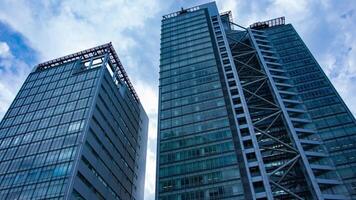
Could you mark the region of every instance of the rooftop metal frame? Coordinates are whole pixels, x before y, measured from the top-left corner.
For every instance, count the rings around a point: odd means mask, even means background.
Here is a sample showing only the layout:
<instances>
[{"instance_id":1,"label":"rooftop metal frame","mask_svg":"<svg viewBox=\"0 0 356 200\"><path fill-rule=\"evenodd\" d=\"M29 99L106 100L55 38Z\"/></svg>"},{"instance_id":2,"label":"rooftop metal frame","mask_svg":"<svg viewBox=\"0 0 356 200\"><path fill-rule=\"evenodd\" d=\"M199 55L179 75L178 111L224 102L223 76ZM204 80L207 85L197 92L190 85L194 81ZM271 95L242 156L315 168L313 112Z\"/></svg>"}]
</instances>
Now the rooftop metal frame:
<instances>
[{"instance_id":1,"label":"rooftop metal frame","mask_svg":"<svg viewBox=\"0 0 356 200\"><path fill-rule=\"evenodd\" d=\"M261 29L275 26L284 25L285 23L285 17L283 16L281 17L280 17L272 19L265 21L260 22L256 22L250 25L250 28L255 29Z\"/></svg>"},{"instance_id":2,"label":"rooftop metal frame","mask_svg":"<svg viewBox=\"0 0 356 200\"><path fill-rule=\"evenodd\" d=\"M220 17L224 15L228 15L230 23L231 22L233 22L233 18L232 13L231 11L226 11L224 12L223 12L219 14L220 16Z\"/></svg>"},{"instance_id":3,"label":"rooftop metal frame","mask_svg":"<svg viewBox=\"0 0 356 200\"><path fill-rule=\"evenodd\" d=\"M88 59L102 55L108 54L111 68L114 73L114 77L121 82L125 83L130 91L135 100L139 103L140 101L138 96L130 80L129 79L127 74L111 42L105 44L88 49L72 54L55 59L38 64L35 68L37 72L37 70L43 70L61 65L70 62L78 60L84 60Z\"/></svg>"},{"instance_id":4,"label":"rooftop metal frame","mask_svg":"<svg viewBox=\"0 0 356 200\"><path fill-rule=\"evenodd\" d=\"M180 9L182 10L178 11L165 15L163 15L163 19L166 19L178 16L179 15L184 13L196 11L200 9L200 7L199 6L195 6L195 7L188 8L186 9L182 8Z\"/></svg>"}]
</instances>

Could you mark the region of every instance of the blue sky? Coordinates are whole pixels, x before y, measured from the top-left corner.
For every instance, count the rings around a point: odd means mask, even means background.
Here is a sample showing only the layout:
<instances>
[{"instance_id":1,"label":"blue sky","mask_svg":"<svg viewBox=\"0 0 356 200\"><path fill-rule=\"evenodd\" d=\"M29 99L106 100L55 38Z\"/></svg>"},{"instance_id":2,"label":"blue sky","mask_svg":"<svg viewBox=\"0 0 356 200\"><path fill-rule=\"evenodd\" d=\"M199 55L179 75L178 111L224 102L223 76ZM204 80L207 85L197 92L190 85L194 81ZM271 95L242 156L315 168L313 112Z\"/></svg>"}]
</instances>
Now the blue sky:
<instances>
[{"instance_id":1,"label":"blue sky","mask_svg":"<svg viewBox=\"0 0 356 200\"><path fill-rule=\"evenodd\" d=\"M182 7L191 7L208 1L198 1L138 0L108 0L104 1L84 0L49 0L45 1L35 0L0 0L0 119L2 118L27 75L35 64L111 41L114 46L136 89L150 118L145 196L145 200L150 200L154 198L156 141L156 127L158 96L158 80L160 25L161 16L178 10ZM292 23L320 64L329 78L354 114L356 113L356 53L356 3L352 0L337 1L327 0L299 1L281 0L251 1L227 0L217 2L220 12L232 10L234 21L245 26L257 21L261 21L285 15L287 23Z\"/></svg>"}]
</instances>

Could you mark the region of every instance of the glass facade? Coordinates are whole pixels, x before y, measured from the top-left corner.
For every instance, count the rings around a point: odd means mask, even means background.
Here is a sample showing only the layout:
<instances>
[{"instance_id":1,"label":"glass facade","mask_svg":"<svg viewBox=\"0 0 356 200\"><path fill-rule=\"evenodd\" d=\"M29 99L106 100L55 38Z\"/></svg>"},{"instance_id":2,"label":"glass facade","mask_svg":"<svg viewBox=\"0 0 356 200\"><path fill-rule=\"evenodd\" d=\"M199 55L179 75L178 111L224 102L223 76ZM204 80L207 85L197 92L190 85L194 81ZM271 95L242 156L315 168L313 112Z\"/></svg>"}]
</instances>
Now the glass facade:
<instances>
[{"instance_id":1,"label":"glass facade","mask_svg":"<svg viewBox=\"0 0 356 200\"><path fill-rule=\"evenodd\" d=\"M55 68L31 73L28 77L5 116L0 125L1 137L0 151L1 159L0 165L1 181L0 185L1 189L0 193L1 199L37 199L46 198L63 197L68 185L69 178L73 169L73 164L75 156L78 152L78 143L83 134L83 128L85 125L85 120L88 116L89 106L93 99L93 92L97 82L98 76L98 70L92 70L87 73L77 74L73 74L75 62L71 62Z\"/></svg>"},{"instance_id":2,"label":"glass facade","mask_svg":"<svg viewBox=\"0 0 356 200\"><path fill-rule=\"evenodd\" d=\"M214 52L213 39L211 33L211 26L207 9L197 11L162 20L160 80L160 105L157 185L157 198L162 200L175 199L244 199L242 183L233 141L231 125L229 119L226 102L224 97L223 84L220 79L217 58Z\"/></svg>"},{"instance_id":3,"label":"glass facade","mask_svg":"<svg viewBox=\"0 0 356 200\"><path fill-rule=\"evenodd\" d=\"M297 33L290 24L286 25L284 17L254 24L247 28L241 26L231 21L231 12L219 14L215 3L208 3L163 16L161 30L160 78L159 95L159 121L157 155L156 200L221 199L344 199L355 198L355 160L353 154L355 150L356 125L355 119L341 99Z\"/></svg>"},{"instance_id":4,"label":"glass facade","mask_svg":"<svg viewBox=\"0 0 356 200\"><path fill-rule=\"evenodd\" d=\"M273 44L279 55L284 65L284 69L287 71L307 109L319 134L325 145L337 169L353 199L356 198L356 157L354 156L356 151L356 122L354 117L344 103L310 52L294 29L292 25L284 25L265 29L269 39Z\"/></svg>"},{"instance_id":5,"label":"glass facade","mask_svg":"<svg viewBox=\"0 0 356 200\"><path fill-rule=\"evenodd\" d=\"M69 59L61 58L63 62L50 65L37 66L28 77L19 92L0 124L0 199L92 199L96 197L104 199L131 199L140 198L138 193L131 187L144 187L138 184L145 169L137 165L137 158L145 157L140 148L146 149L147 118L141 106L133 97L125 85L118 88L105 65L111 64L102 58L110 53L105 51L95 59L89 57L85 59ZM103 112L103 117L111 117L105 123L97 124L101 119L97 119L99 112ZM93 158L94 154L102 156L104 149L110 160L101 157ZM118 179L114 182L110 173L120 173ZM81 193L89 189L95 192L95 196L87 196L91 193L85 194ZM100 111L101 105L109 106L110 110ZM109 135L108 127L112 128L116 135ZM76 184L80 180L85 180L85 185ZM112 44L101 47L105 49L110 49ZM127 187L124 193L122 188L120 184ZM104 141L112 142L104 147ZM104 164L99 162L100 159L104 160ZM102 129L96 129L99 125ZM122 184L126 180L131 180Z\"/></svg>"}]
</instances>

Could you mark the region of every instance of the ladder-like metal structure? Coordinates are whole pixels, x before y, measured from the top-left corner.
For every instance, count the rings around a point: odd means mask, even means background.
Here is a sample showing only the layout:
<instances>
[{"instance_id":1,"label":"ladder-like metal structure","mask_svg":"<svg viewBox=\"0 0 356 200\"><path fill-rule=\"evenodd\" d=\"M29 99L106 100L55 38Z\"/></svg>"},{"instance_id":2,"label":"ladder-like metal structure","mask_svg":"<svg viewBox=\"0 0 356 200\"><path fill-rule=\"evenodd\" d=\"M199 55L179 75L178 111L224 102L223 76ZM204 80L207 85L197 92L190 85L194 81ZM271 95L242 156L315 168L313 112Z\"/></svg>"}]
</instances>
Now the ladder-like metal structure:
<instances>
[{"instance_id":1,"label":"ladder-like metal structure","mask_svg":"<svg viewBox=\"0 0 356 200\"><path fill-rule=\"evenodd\" d=\"M278 55L262 30L243 27L230 21L224 21L218 16L213 16L211 20L229 95L237 127L237 139L242 153L249 186L253 199L345 199L345 196L336 194L333 189L339 187L341 183L320 139L314 130L309 117L291 82L279 61ZM236 29L230 29L224 30L223 22Z\"/></svg>"}]
</instances>

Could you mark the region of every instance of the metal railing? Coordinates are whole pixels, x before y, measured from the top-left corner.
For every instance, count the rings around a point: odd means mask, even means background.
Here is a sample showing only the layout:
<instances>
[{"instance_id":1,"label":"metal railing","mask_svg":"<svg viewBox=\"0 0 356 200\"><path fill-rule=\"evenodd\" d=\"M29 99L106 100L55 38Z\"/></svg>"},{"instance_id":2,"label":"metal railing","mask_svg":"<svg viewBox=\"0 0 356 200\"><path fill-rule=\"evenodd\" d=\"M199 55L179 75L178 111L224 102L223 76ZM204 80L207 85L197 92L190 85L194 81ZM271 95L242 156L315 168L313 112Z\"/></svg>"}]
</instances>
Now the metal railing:
<instances>
[{"instance_id":1,"label":"metal railing","mask_svg":"<svg viewBox=\"0 0 356 200\"><path fill-rule=\"evenodd\" d=\"M285 17L283 17L285 16L281 17L265 21L259 22L254 23L250 25L250 28L253 29L260 29L276 26L280 25L284 25L285 23Z\"/></svg>"},{"instance_id":2,"label":"metal railing","mask_svg":"<svg viewBox=\"0 0 356 200\"><path fill-rule=\"evenodd\" d=\"M181 10L176 12L171 13L166 15L163 15L163 19L166 19L178 16L178 15L189 12L192 12L200 9L200 7L198 6L194 6L196 7L186 8L188 9L181 8Z\"/></svg>"},{"instance_id":3,"label":"metal railing","mask_svg":"<svg viewBox=\"0 0 356 200\"><path fill-rule=\"evenodd\" d=\"M112 43L111 42L96 47L85 50L72 54L55 59L41 63L36 66L36 71L39 70L43 70L64 64L70 62L81 59L84 60L95 56L102 55L106 53L109 53L109 59L112 64L113 71L116 75L116 78L120 80L125 83L132 94L135 100L139 103L140 101L138 96L131 82L128 77L126 72L123 67L116 52L113 47Z\"/></svg>"}]
</instances>

